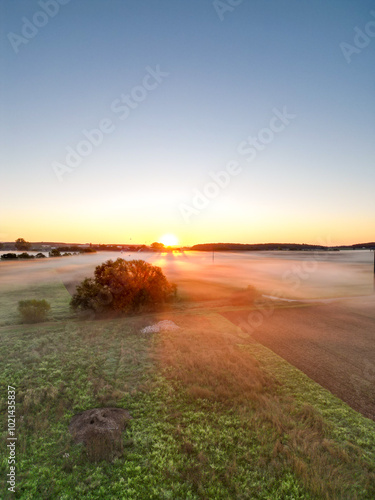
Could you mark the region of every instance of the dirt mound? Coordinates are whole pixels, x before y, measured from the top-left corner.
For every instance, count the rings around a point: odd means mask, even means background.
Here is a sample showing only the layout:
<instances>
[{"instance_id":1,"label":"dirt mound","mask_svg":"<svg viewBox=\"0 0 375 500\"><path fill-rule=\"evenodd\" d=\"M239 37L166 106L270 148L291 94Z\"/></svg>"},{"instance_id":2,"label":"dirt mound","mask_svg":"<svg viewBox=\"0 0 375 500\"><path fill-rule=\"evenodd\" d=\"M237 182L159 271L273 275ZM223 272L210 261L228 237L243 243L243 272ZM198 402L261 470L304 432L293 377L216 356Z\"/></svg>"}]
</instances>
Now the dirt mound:
<instances>
[{"instance_id":1,"label":"dirt mound","mask_svg":"<svg viewBox=\"0 0 375 500\"><path fill-rule=\"evenodd\" d=\"M106 460L111 461L115 458L122 456L123 452L122 433L125 429L132 418L127 410L119 408L97 408L88 410L73 416L69 425L69 430L74 439L75 443L81 443L85 444L89 460L94 461Z\"/></svg>"}]
</instances>

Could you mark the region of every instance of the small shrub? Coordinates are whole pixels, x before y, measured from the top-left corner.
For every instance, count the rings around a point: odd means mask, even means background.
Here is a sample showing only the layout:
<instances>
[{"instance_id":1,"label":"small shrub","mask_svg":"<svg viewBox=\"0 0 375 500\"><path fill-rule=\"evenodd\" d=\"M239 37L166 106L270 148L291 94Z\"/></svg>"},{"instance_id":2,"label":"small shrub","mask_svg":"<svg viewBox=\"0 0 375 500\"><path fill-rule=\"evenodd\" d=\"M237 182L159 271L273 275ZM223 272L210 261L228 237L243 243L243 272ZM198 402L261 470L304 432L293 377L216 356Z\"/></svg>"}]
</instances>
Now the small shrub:
<instances>
[{"instance_id":1,"label":"small shrub","mask_svg":"<svg viewBox=\"0 0 375 500\"><path fill-rule=\"evenodd\" d=\"M50 310L50 304L45 300L39 300L34 299L28 300L19 301L18 306L18 310L22 318L22 321L26 323L36 323L41 322L46 320L48 311Z\"/></svg>"},{"instance_id":2,"label":"small shrub","mask_svg":"<svg viewBox=\"0 0 375 500\"><path fill-rule=\"evenodd\" d=\"M17 255L18 254L12 253L5 253L7 254L2 254L1 257L2 260L14 260L18 258Z\"/></svg>"},{"instance_id":3,"label":"small shrub","mask_svg":"<svg viewBox=\"0 0 375 500\"><path fill-rule=\"evenodd\" d=\"M18 258L21 259L33 259L34 257L33 255L26 252L22 252L24 253L19 254Z\"/></svg>"},{"instance_id":4,"label":"small shrub","mask_svg":"<svg viewBox=\"0 0 375 500\"><path fill-rule=\"evenodd\" d=\"M49 256L52 257L59 257L61 256L61 252L57 249L52 249L51 251L50 249Z\"/></svg>"},{"instance_id":5,"label":"small shrub","mask_svg":"<svg viewBox=\"0 0 375 500\"><path fill-rule=\"evenodd\" d=\"M42 258L46 258L46 256L42 253L40 252L36 254L36 258L39 258L37 259Z\"/></svg>"}]
</instances>

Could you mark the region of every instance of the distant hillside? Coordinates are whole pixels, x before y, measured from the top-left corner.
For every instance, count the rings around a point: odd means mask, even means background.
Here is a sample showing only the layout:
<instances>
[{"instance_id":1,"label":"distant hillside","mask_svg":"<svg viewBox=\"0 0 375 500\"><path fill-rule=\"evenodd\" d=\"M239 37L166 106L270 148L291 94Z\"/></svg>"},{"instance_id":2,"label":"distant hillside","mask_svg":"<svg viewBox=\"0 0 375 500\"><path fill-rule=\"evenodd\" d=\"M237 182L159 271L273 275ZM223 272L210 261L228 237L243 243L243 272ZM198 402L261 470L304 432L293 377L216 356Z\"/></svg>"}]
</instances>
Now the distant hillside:
<instances>
[{"instance_id":1,"label":"distant hillside","mask_svg":"<svg viewBox=\"0 0 375 500\"><path fill-rule=\"evenodd\" d=\"M375 242L369 243L357 244L349 246L341 246L329 247L320 245L302 244L297 244L273 243L251 244L227 243L214 243L198 244L191 247L191 250L200 251L274 251L276 250L303 251L319 250L324 251L332 250L336 251L340 250L375 249Z\"/></svg>"},{"instance_id":2,"label":"distant hillside","mask_svg":"<svg viewBox=\"0 0 375 500\"><path fill-rule=\"evenodd\" d=\"M343 249L353 248L354 249L368 249L375 250L375 242L370 242L372 243L364 243L352 245L351 247L345 246L338 247L338 248Z\"/></svg>"}]
</instances>

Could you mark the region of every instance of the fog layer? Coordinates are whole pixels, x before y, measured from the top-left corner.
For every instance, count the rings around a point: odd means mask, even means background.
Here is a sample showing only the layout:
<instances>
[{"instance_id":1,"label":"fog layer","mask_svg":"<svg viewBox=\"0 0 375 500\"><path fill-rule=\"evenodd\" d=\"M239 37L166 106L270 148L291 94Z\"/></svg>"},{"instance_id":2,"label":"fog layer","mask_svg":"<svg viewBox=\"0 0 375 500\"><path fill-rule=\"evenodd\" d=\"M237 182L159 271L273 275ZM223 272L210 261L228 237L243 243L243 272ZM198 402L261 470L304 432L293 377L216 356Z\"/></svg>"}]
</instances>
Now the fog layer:
<instances>
[{"instance_id":1,"label":"fog layer","mask_svg":"<svg viewBox=\"0 0 375 500\"><path fill-rule=\"evenodd\" d=\"M109 259L142 259L161 267L169 280L177 283L182 294L193 299L204 299L222 297L233 291L253 285L266 294L301 299L365 295L373 293L373 251L342 251L335 252L225 252L213 254L209 252L161 253L138 253L100 252L89 255L77 255L28 261L0 262L0 287L4 293L9 286L35 285L54 282L76 284L86 277L93 276L95 266Z\"/></svg>"}]
</instances>

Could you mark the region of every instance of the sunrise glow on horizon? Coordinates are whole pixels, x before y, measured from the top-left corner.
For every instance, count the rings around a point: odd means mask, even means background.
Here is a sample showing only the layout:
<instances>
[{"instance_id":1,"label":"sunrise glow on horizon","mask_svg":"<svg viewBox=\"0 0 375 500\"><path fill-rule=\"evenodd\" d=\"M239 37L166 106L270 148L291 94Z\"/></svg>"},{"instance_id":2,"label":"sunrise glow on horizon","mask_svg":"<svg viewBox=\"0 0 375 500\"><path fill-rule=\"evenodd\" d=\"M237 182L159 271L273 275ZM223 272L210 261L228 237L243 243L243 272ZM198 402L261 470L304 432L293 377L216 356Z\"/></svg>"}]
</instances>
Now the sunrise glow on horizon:
<instances>
[{"instance_id":1,"label":"sunrise glow on horizon","mask_svg":"<svg viewBox=\"0 0 375 500\"><path fill-rule=\"evenodd\" d=\"M170 246L170 247L177 246L179 242L178 238L173 234L167 233L169 234L165 234L158 240L162 243L167 247Z\"/></svg>"},{"instance_id":2,"label":"sunrise glow on horizon","mask_svg":"<svg viewBox=\"0 0 375 500\"><path fill-rule=\"evenodd\" d=\"M288 9L276 0L268 2L243 2L220 17L210 1L166 2L163 8L156 2L112 1L110 10L104 1L68 2L31 40L14 48L7 34L22 32L22 18L32 19L39 3L23 0L7 3L7 14L0 29L3 37L3 143L0 160L4 167L0 200L0 243L22 237L29 241L142 244L162 241L167 247L217 242L246 243L300 243L342 245L371 242L375 240L375 168L373 66L375 39L352 56L349 64L341 47L342 42L353 44L355 25L363 29L372 18L373 2L366 0L360 3L317 0L314 4L295 2Z\"/></svg>"}]
</instances>

